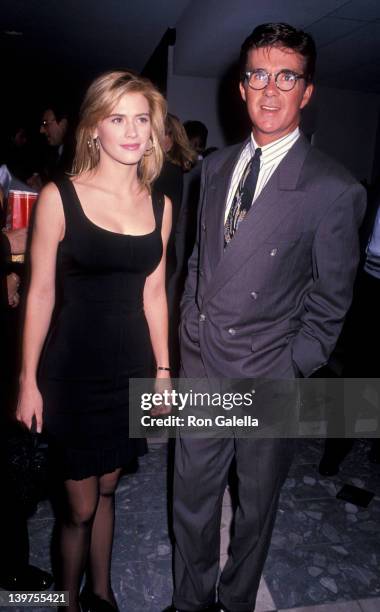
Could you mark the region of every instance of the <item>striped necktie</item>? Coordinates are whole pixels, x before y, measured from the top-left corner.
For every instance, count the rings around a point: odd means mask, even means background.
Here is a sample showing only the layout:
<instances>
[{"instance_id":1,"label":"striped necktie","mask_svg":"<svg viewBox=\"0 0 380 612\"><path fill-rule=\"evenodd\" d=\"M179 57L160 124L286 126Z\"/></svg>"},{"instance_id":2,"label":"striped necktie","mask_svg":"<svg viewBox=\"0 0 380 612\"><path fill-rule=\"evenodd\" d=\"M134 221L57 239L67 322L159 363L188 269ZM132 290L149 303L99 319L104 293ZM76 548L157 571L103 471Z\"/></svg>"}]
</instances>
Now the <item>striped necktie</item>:
<instances>
[{"instance_id":1,"label":"striped necktie","mask_svg":"<svg viewBox=\"0 0 380 612\"><path fill-rule=\"evenodd\" d=\"M256 148L253 156L248 163L243 173L236 190L224 227L224 246L226 247L232 239L240 224L251 208L260 169L260 164L261 148Z\"/></svg>"}]
</instances>

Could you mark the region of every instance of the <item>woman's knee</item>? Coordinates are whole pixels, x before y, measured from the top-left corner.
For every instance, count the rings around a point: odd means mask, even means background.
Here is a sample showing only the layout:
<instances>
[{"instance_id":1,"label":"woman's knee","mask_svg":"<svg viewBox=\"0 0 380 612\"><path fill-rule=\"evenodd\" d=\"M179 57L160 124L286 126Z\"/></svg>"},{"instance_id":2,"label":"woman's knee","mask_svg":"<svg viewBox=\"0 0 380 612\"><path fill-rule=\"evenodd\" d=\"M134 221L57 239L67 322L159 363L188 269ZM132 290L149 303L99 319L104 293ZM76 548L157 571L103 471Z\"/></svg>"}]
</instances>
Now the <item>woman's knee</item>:
<instances>
[{"instance_id":1,"label":"woman's knee","mask_svg":"<svg viewBox=\"0 0 380 612\"><path fill-rule=\"evenodd\" d=\"M100 477L99 482L99 494L103 497L111 497L115 492L120 477L121 469L114 472Z\"/></svg>"},{"instance_id":2,"label":"woman's knee","mask_svg":"<svg viewBox=\"0 0 380 612\"><path fill-rule=\"evenodd\" d=\"M96 503L90 502L85 502L79 505L71 506L67 513L67 519L70 524L77 527L83 527L91 525L95 515L97 506L97 500Z\"/></svg>"},{"instance_id":3,"label":"woman's knee","mask_svg":"<svg viewBox=\"0 0 380 612\"><path fill-rule=\"evenodd\" d=\"M99 498L99 490L97 478L90 478L82 481L67 481L65 484L67 498L66 513L66 522L77 527L89 525L91 524L95 515Z\"/></svg>"}]
</instances>

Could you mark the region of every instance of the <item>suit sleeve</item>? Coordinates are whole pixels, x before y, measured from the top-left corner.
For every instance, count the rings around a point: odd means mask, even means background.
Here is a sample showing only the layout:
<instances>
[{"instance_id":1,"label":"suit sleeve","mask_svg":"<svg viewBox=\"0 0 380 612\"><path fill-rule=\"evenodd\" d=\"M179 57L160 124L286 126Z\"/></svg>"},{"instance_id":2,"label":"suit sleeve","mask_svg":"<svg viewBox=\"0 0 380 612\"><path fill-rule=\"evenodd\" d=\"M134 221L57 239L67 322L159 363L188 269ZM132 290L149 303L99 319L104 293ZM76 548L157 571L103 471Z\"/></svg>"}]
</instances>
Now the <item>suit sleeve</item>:
<instances>
[{"instance_id":1,"label":"suit sleeve","mask_svg":"<svg viewBox=\"0 0 380 612\"><path fill-rule=\"evenodd\" d=\"M302 376L307 377L327 363L336 343L343 325L344 319L352 299L353 286L359 261L359 228L365 213L366 197L364 189L358 184L352 184L331 205L320 222L315 235L312 252L313 284L304 299L304 311L301 329L293 340L292 353L295 366Z\"/></svg>"},{"instance_id":2,"label":"suit sleeve","mask_svg":"<svg viewBox=\"0 0 380 612\"><path fill-rule=\"evenodd\" d=\"M192 305L195 305L198 282L199 259L200 241L200 224L206 191L206 170L207 164L205 159L202 165L200 193L198 206L196 239L193 251L188 262L188 272L183 295L181 302L181 316L183 318Z\"/></svg>"}]
</instances>

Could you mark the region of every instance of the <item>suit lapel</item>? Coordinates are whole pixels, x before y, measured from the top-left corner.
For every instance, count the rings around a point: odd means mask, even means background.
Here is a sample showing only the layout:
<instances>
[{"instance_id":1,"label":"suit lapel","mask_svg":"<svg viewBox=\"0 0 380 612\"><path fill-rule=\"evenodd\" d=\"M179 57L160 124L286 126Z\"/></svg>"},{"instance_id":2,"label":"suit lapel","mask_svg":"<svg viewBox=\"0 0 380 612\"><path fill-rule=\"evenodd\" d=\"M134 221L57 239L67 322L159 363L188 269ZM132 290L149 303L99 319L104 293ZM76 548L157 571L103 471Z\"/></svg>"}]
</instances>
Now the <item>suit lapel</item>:
<instances>
[{"instance_id":1,"label":"suit lapel","mask_svg":"<svg viewBox=\"0 0 380 612\"><path fill-rule=\"evenodd\" d=\"M213 274L204 296L204 302L210 300L231 277L236 274L246 259L250 257L291 212L303 197L303 192L297 189L297 185L302 166L311 146L302 134L282 161L253 205L246 218L240 226L236 235L223 254L223 233L224 209L214 205L213 217L209 219L208 227L214 226L216 236L212 235L210 239L217 239L218 255L221 249L221 255L213 268ZM226 196L218 189L217 194L225 205ZM229 180L221 182L225 188ZM215 209L219 210L216 218Z\"/></svg>"},{"instance_id":2,"label":"suit lapel","mask_svg":"<svg viewBox=\"0 0 380 612\"><path fill-rule=\"evenodd\" d=\"M208 190L207 207L206 205L205 216L207 231L206 239L208 256L212 270L214 271L223 256L224 246L224 213L229 190L235 166L243 149L249 141L245 141L241 147L230 152L229 156L224 162L221 167L212 177Z\"/></svg>"}]
</instances>

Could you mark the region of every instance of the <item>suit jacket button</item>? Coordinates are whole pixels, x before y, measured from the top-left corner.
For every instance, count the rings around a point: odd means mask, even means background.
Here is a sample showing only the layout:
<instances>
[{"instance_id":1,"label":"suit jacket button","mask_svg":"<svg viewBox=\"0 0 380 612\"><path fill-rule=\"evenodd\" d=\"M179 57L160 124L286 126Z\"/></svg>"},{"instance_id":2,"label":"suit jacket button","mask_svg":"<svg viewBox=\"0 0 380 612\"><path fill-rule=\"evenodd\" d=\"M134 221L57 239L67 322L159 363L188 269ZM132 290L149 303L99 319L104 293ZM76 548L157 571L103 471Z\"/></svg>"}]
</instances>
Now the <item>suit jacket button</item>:
<instances>
[{"instance_id":1,"label":"suit jacket button","mask_svg":"<svg viewBox=\"0 0 380 612\"><path fill-rule=\"evenodd\" d=\"M203 322L204 321L206 320L206 315L204 314L200 314L199 317L199 321Z\"/></svg>"},{"instance_id":2,"label":"suit jacket button","mask_svg":"<svg viewBox=\"0 0 380 612\"><path fill-rule=\"evenodd\" d=\"M204 275L203 269L200 269L199 273L200 277L203 277Z\"/></svg>"},{"instance_id":3,"label":"suit jacket button","mask_svg":"<svg viewBox=\"0 0 380 612\"><path fill-rule=\"evenodd\" d=\"M275 248L271 250L270 253L270 254L272 257L276 255L278 250L279 249Z\"/></svg>"},{"instance_id":4,"label":"suit jacket button","mask_svg":"<svg viewBox=\"0 0 380 612\"><path fill-rule=\"evenodd\" d=\"M233 328L229 328L228 331L229 334L233 336L234 335L236 334L236 330Z\"/></svg>"},{"instance_id":5,"label":"suit jacket button","mask_svg":"<svg viewBox=\"0 0 380 612\"><path fill-rule=\"evenodd\" d=\"M252 291L250 295L251 295L252 299L256 300L258 297L258 296L257 292L253 291Z\"/></svg>"},{"instance_id":6,"label":"suit jacket button","mask_svg":"<svg viewBox=\"0 0 380 612\"><path fill-rule=\"evenodd\" d=\"M202 230L205 231L206 229L206 225L203 221L202 223Z\"/></svg>"}]
</instances>

